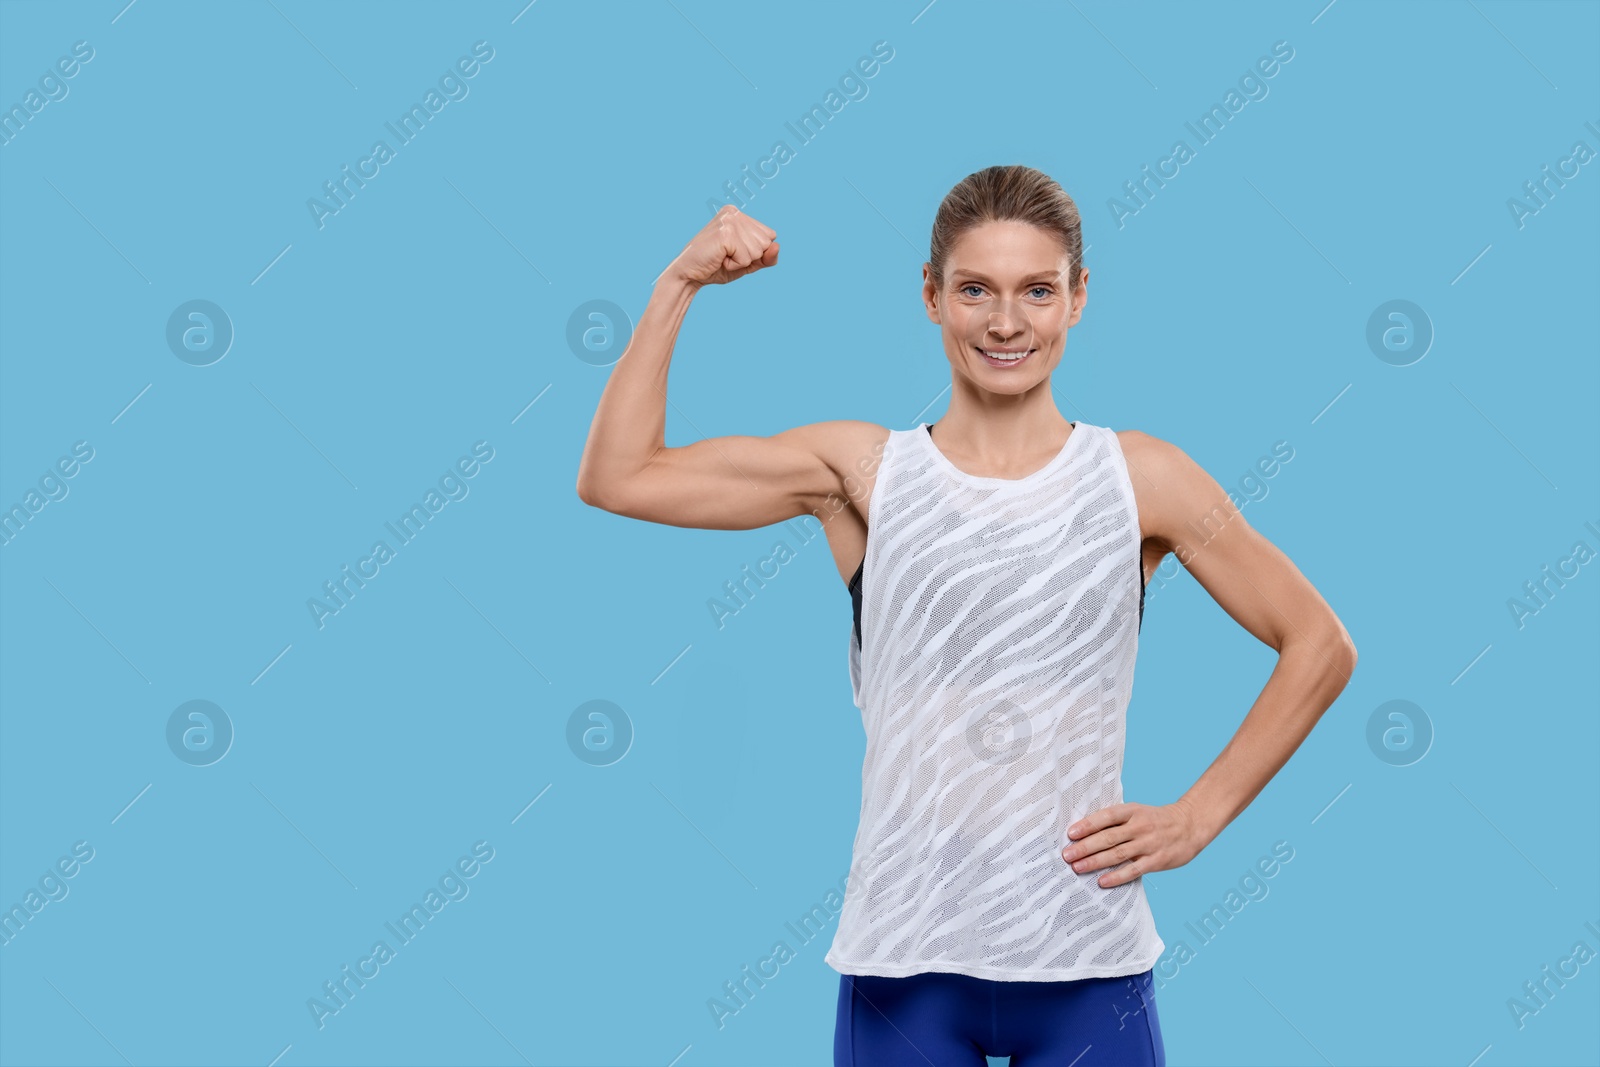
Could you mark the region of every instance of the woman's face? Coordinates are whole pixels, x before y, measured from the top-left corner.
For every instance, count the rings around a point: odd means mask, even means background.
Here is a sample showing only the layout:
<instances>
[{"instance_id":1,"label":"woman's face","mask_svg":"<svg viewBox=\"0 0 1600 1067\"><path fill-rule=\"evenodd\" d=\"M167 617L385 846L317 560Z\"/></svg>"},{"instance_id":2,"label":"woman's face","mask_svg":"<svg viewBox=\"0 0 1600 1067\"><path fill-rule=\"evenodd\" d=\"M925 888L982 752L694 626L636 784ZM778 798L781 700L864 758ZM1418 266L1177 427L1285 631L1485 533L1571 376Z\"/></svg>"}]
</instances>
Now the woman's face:
<instances>
[{"instance_id":1,"label":"woman's face","mask_svg":"<svg viewBox=\"0 0 1600 1067\"><path fill-rule=\"evenodd\" d=\"M945 350L953 369L980 388L999 393L1021 393L1044 381L1061 359L1068 328L1078 322L1087 297L1085 269L1076 295L1068 292L1069 258L1054 235L1026 222L987 222L969 229L958 239L947 257L942 292L935 284L928 265L924 265L924 297L930 320L941 325Z\"/></svg>"}]
</instances>

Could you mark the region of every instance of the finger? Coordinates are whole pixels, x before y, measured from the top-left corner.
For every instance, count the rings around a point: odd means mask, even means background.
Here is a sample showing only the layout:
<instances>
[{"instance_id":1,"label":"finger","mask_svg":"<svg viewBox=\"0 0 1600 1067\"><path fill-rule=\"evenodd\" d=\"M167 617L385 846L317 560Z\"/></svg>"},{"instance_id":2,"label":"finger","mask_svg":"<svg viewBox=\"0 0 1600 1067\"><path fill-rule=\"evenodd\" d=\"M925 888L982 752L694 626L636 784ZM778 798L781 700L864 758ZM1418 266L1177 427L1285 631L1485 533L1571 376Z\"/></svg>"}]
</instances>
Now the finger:
<instances>
[{"instance_id":1,"label":"finger","mask_svg":"<svg viewBox=\"0 0 1600 1067\"><path fill-rule=\"evenodd\" d=\"M1122 821L1119 816L1126 805L1118 804L1095 810L1069 828L1069 837L1079 839Z\"/></svg>"},{"instance_id":2,"label":"finger","mask_svg":"<svg viewBox=\"0 0 1600 1067\"><path fill-rule=\"evenodd\" d=\"M1069 862L1076 858L1085 858L1108 850L1115 846L1132 840L1135 835L1127 824L1117 824L1080 839L1063 849L1063 859Z\"/></svg>"},{"instance_id":3,"label":"finger","mask_svg":"<svg viewBox=\"0 0 1600 1067\"><path fill-rule=\"evenodd\" d=\"M748 244L743 227L736 225L727 225L720 236L722 249L726 258L736 258L747 255L748 249Z\"/></svg>"},{"instance_id":4,"label":"finger","mask_svg":"<svg viewBox=\"0 0 1600 1067\"><path fill-rule=\"evenodd\" d=\"M741 237L741 242L746 264L761 260L769 241L762 235L756 232L748 232Z\"/></svg>"},{"instance_id":5,"label":"finger","mask_svg":"<svg viewBox=\"0 0 1600 1067\"><path fill-rule=\"evenodd\" d=\"M767 240L771 240L775 235L775 231L750 215L743 215L740 220L750 232L761 234Z\"/></svg>"},{"instance_id":6,"label":"finger","mask_svg":"<svg viewBox=\"0 0 1600 1067\"><path fill-rule=\"evenodd\" d=\"M769 256L765 251L754 258L746 270L747 273L762 269L774 265L776 261L776 256Z\"/></svg>"},{"instance_id":7,"label":"finger","mask_svg":"<svg viewBox=\"0 0 1600 1067\"><path fill-rule=\"evenodd\" d=\"M1102 809L1090 813L1081 819L1069 826L1067 833L1069 838L1076 840L1080 839L1098 830L1108 823L1102 818L1104 813Z\"/></svg>"},{"instance_id":8,"label":"finger","mask_svg":"<svg viewBox=\"0 0 1600 1067\"><path fill-rule=\"evenodd\" d=\"M1148 857L1144 856L1138 847L1124 843L1111 849L1071 863L1074 873L1086 874L1096 871L1106 871L1119 874L1129 864L1148 865Z\"/></svg>"},{"instance_id":9,"label":"finger","mask_svg":"<svg viewBox=\"0 0 1600 1067\"><path fill-rule=\"evenodd\" d=\"M1110 888L1133 881L1146 873L1146 868L1150 865L1147 857L1140 857L1124 866L1100 876L1097 882L1103 888Z\"/></svg>"},{"instance_id":10,"label":"finger","mask_svg":"<svg viewBox=\"0 0 1600 1067\"><path fill-rule=\"evenodd\" d=\"M1068 836L1076 840L1109 826L1123 821L1122 815L1132 806L1125 804L1118 804L1095 810L1068 828Z\"/></svg>"},{"instance_id":11,"label":"finger","mask_svg":"<svg viewBox=\"0 0 1600 1067\"><path fill-rule=\"evenodd\" d=\"M768 267L775 265L777 261L777 251L775 245L771 245L757 254L740 272L740 276Z\"/></svg>"},{"instance_id":12,"label":"finger","mask_svg":"<svg viewBox=\"0 0 1600 1067\"><path fill-rule=\"evenodd\" d=\"M1095 851L1071 862L1073 869L1079 873L1116 866L1134 857L1142 851L1133 839L1124 839Z\"/></svg>"}]
</instances>

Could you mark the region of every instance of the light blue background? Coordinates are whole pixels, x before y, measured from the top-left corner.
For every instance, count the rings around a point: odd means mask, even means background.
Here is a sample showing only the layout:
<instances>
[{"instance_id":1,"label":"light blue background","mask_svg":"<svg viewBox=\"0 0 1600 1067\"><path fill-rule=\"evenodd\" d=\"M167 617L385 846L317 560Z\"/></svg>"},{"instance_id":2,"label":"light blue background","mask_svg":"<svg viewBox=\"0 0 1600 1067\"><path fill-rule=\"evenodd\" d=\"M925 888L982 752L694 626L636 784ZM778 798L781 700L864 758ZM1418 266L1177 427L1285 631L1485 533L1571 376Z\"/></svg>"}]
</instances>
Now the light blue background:
<instances>
[{"instance_id":1,"label":"light blue background","mask_svg":"<svg viewBox=\"0 0 1600 1067\"><path fill-rule=\"evenodd\" d=\"M1333 604L1361 651L1355 679L1283 771L1199 858L1145 880L1169 948L1279 840L1295 858L1157 993L1171 1064L1575 1064L1600 1062L1600 963L1590 963L1519 1030L1506 1003L1600 924L1596 839L1600 564L1589 563L1519 630L1506 603L1581 541L1598 550L1595 295L1600 163L1590 163L1519 229L1506 203L1581 140L1600 150L1600 9L1593 3L1026 4L535 3L0 3L0 104L9 109L80 39L95 55L0 153L0 504L9 509L80 439L95 455L1 552L0 903L9 909L79 839L95 856L0 954L0 1064L828 1064L838 977L822 960L833 931L803 946L786 931L846 874L858 810L863 733L847 680L850 598L820 538L719 630L707 603L790 532L684 530L615 517L577 500L576 467L608 369L580 360L565 340L574 309L609 299L637 320L656 276L710 215L706 201L783 137L797 154L745 207L780 235L779 268L700 294L684 325L671 378L668 444L851 417L904 429L944 411L950 371L919 301L919 272L939 199L971 170L1023 162L1059 178L1083 210L1091 299L1053 384L1063 415L1172 440L1228 486L1284 439L1295 454L1243 512ZM1169 560L1148 598L1124 779L1129 800L1169 803L1218 755L1275 661ZM306 1005L478 840L495 849L469 888L319 1031ZM323 629L305 606L480 439L494 460ZM321 230L305 206L480 39L494 59ZM1146 206L1119 228L1107 205L1280 40L1295 56ZM580 762L565 739L573 709L596 698L619 704L636 732L626 757L606 768ZM237 332L225 359L191 367L166 346L167 318L192 298L217 302ZM168 716L194 698L218 703L237 733L223 760L194 768L166 747ZM1394 367L1366 345L1368 316L1392 298L1420 304L1437 334L1421 361ZM1368 718L1395 698L1420 705L1436 735L1421 761L1391 767L1367 746ZM895 55L809 145L785 130L881 39ZM797 955L719 1030L706 1003L782 938Z\"/></svg>"}]
</instances>

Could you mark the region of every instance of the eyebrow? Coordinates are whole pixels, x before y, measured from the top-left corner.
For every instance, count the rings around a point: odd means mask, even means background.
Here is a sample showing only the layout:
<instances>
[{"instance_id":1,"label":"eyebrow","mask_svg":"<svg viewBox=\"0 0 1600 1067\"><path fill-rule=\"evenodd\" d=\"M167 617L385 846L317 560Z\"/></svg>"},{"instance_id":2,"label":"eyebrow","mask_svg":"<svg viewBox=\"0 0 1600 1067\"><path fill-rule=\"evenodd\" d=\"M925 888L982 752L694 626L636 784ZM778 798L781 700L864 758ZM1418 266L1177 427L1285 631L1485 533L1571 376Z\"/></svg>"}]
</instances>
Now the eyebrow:
<instances>
[{"instance_id":1,"label":"eyebrow","mask_svg":"<svg viewBox=\"0 0 1600 1067\"><path fill-rule=\"evenodd\" d=\"M1032 272L1021 280L1027 283L1039 279L1044 279L1053 281L1058 279L1066 272L1062 271L1047 271ZM952 272L952 277L963 276L986 282L992 283L992 279L980 272L966 268L959 268Z\"/></svg>"}]
</instances>

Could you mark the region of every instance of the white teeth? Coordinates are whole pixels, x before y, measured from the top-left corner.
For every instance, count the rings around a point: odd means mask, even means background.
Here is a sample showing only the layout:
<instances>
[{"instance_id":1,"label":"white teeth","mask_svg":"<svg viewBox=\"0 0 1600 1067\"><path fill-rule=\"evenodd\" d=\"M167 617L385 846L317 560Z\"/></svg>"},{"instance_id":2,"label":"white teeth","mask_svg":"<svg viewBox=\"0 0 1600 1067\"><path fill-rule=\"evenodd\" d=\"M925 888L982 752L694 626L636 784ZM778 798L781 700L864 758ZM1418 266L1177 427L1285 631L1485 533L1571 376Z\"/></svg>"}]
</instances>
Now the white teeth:
<instances>
[{"instance_id":1,"label":"white teeth","mask_svg":"<svg viewBox=\"0 0 1600 1067\"><path fill-rule=\"evenodd\" d=\"M1009 362L1017 360L1025 356L1029 353L1025 351L1018 353L1001 353L980 349L985 355L992 359Z\"/></svg>"}]
</instances>

